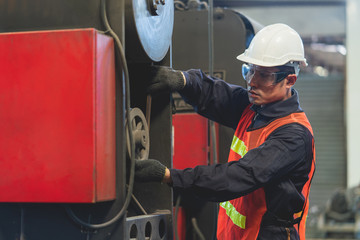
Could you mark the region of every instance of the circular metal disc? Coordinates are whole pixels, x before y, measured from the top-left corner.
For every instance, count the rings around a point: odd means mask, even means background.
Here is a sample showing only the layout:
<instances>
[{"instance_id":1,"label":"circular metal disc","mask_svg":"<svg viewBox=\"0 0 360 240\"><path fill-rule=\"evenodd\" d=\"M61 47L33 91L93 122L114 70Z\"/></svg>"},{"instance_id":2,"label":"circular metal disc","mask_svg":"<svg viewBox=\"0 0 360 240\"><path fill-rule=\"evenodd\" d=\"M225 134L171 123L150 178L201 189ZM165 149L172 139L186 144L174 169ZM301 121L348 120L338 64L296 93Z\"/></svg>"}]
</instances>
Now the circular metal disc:
<instances>
[{"instance_id":1,"label":"circular metal disc","mask_svg":"<svg viewBox=\"0 0 360 240\"><path fill-rule=\"evenodd\" d=\"M149 154L150 142L149 131L145 116L144 115L142 111L138 108L134 108L130 110L130 118L132 129L132 133L135 149L135 159L140 160L144 160L148 159ZM131 156L131 147L129 134L128 129L128 123L126 120L126 126L127 148L127 154L130 158Z\"/></svg>"},{"instance_id":2,"label":"circular metal disc","mask_svg":"<svg viewBox=\"0 0 360 240\"><path fill-rule=\"evenodd\" d=\"M151 13L148 6L149 3L148 0L132 0L132 4L135 24L138 36L140 40L142 46L147 55L154 61L161 61L165 56L170 46L173 28L174 18L174 4L173 0L166 0L164 5L158 3L156 13L159 15L153 16Z\"/></svg>"}]
</instances>

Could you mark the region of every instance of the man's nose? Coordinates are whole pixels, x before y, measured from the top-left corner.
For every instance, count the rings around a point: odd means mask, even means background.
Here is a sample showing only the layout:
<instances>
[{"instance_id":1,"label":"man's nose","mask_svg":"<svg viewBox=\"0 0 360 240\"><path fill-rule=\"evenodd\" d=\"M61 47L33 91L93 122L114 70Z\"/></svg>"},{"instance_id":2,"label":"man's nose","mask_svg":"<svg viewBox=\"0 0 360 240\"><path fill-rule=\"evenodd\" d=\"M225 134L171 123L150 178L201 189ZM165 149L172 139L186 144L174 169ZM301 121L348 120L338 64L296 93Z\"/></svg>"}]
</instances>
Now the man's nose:
<instances>
[{"instance_id":1,"label":"man's nose","mask_svg":"<svg viewBox=\"0 0 360 240\"><path fill-rule=\"evenodd\" d=\"M257 86L258 81L256 81L257 75L256 77L256 73L248 82L248 86L254 87Z\"/></svg>"}]
</instances>

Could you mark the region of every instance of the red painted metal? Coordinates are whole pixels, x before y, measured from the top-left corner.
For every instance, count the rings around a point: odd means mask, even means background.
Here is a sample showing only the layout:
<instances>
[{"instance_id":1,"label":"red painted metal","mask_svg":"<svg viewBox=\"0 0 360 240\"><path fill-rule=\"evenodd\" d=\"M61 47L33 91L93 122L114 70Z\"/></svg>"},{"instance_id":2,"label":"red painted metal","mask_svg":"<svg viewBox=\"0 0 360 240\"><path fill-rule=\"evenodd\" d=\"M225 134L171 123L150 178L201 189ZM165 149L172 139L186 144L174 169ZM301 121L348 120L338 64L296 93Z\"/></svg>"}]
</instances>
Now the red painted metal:
<instances>
[{"instance_id":1,"label":"red painted metal","mask_svg":"<svg viewBox=\"0 0 360 240\"><path fill-rule=\"evenodd\" d=\"M179 207L178 209L177 218L177 222L176 226L173 227L177 227L176 231L177 233L177 237L179 238L176 238L175 234L175 230L174 233L174 239L185 240L186 240L186 215L185 210L183 207ZM174 214L176 210L176 208L175 207L173 210ZM175 222L173 223L175 224Z\"/></svg>"},{"instance_id":2,"label":"red painted metal","mask_svg":"<svg viewBox=\"0 0 360 240\"><path fill-rule=\"evenodd\" d=\"M177 114L173 115L174 138L174 142L173 163L174 168L181 169L192 167L199 165L208 165L208 120L200 115L193 113L187 113L185 114Z\"/></svg>"},{"instance_id":3,"label":"red painted metal","mask_svg":"<svg viewBox=\"0 0 360 240\"><path fill-rule=\"evenodd\" d=\"M113 40L93 29L66 30L10 33L0 34L0 166L0 202L94 202L115 199L115 93L114 48Z\"/></svg>"},{"instance_id":4,"label":"red painted metal","mask_svg":"<svg viewBox=\"0 0 360 240\"><path fill-rule=\"evenodd\" d=\"M195 113L185 113L183 114L177 114L173 115L174 146L173 155L173 168L180 169L191 168L200 165L208 165L208 120L205 118ZM183 207L179 207L177 221L177 229L179 240L186 240L186 213Z\"/></svg>"}]
</instances>

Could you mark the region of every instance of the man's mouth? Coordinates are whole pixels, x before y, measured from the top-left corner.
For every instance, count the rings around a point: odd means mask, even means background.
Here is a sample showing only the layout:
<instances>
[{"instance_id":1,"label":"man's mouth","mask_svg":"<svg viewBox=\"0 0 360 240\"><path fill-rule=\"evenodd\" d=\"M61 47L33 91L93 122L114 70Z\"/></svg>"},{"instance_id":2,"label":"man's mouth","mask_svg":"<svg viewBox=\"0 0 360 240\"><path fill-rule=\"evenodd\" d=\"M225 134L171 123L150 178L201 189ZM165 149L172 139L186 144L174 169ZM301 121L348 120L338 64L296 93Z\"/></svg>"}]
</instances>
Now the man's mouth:
<instances>
[{"instance_id":1,"label":"man's mouth","mask_svg":"<svg viewBox=\"0 0 360 240\"><path fill-rule=\"evenodd\" d=\"M258 95L255 91L251 90L250 90L247 92L251 95Z\"/></svg>"}]
</instances>

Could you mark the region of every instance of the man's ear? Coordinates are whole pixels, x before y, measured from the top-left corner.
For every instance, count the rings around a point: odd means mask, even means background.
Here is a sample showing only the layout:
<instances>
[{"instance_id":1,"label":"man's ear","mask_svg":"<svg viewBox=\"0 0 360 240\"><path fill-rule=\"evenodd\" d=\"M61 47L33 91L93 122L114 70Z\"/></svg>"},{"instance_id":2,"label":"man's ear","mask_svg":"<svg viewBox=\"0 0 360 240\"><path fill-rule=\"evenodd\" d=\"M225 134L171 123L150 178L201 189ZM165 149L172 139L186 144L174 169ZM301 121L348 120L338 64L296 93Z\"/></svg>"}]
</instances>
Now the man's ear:
<instances>
[{"instance_id":1,"label":"man's ear","mask_svg":"<svg viewBox=\"0 0 360 240\"><path fill-rule=\"evenodd\" d=\"M286 80L286 84L290 87L292 87L295 83L297 79L297 78L296 74L289 74L286 78L287 82Z\"/></svg>"}]
</instances>

